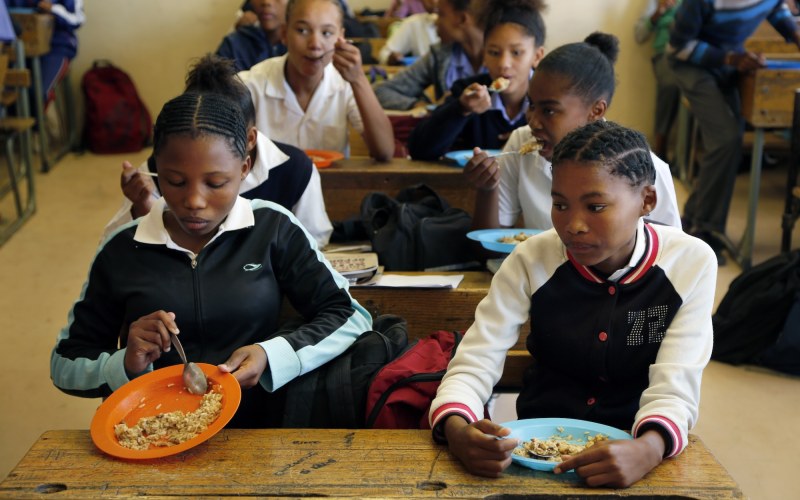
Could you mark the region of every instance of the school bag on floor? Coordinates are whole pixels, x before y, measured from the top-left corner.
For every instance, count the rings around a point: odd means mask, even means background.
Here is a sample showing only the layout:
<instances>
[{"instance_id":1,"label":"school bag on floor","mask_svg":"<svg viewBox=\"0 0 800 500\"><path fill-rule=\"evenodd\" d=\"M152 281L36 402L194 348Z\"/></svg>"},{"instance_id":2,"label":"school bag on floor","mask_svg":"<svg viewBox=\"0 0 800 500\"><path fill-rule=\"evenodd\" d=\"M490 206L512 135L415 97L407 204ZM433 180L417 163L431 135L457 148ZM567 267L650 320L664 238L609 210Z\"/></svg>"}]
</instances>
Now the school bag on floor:
<instances>
[{"instance_id":1,"label":"school bag on floor","mask_svg":"<svg viewBox=\"0 0 800 500\"><path fill-rule=\"evenodd\" d=\"M733 364L758 364L790 373L800 371L800 357L785 359L785 351L781 346L800 346L800 327L791 328L790 312L796 305L800 291L800 249L774 257L743 272L731 282L729 289L720 303L713 317L714 339L712 359Z\"/></svg>"},{"instance_id":2,"label":"school bag on floor","mask_svg":"<svg viewBox=\"0 0 800 500\"><path fill-rule=\"evenodd\" d=\"M286 401L283 419L283 428L364 428L367 391L374 374L403 351L408 343L407 324L403 318L393 315L381 315L373 321L373 330L365 332L343 353L322 366L295 379L286 386Z\"/></svg>"},{"instance_id":3,"label":"school bag on floor","mask_svg":"<svg viewBox=\"0 0 800 500\"><path fill-rule=\"evenodd\" d=\"M429 429L428 414L434 397L449 364L463 336L461 333L440 330L416 342L397 358L380 369L376 374L369 387L366 406L367 415L365 424L366 428L397 429Z\"/></svg>"},{"instance_id":4,"label":"school bag on floor","mask_svg":"<svg viewBox=\"0 0 800 500\"><path fill-rule=\"evenodd\" d=\"M97 154L109 154L137 152L150 143L152 124L151 115L141 99L129 75L106 60L97 60L84 75L81 84L85 102L84 143L89 150Z\"/></svg>"}]
</instances>

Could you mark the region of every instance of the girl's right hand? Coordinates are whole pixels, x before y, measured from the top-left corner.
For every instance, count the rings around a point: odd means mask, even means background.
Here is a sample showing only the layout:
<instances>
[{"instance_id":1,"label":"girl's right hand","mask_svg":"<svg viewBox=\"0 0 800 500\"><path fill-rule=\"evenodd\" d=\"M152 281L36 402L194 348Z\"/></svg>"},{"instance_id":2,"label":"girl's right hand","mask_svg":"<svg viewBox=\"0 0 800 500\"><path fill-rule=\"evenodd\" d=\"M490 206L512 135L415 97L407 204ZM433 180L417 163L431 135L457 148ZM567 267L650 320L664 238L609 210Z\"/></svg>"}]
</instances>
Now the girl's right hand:
<instances>
[{"instance_id":1,"label":"girl's right hand","mask_svg":"<svg viewBox=\"0 0 800 500\"><path fill-rule=\"evenodd\" d=\"M124 365L127 372L136 374L145 371L147 367L160 357L162 352L168 352L171 348L170 332L178 334L179 330L175 322L175 314L159 310L135 321L129 326L127 344L124 361Z\"/></svg>"},{"instance_id":2,"label":"girl's right hand","mask_svg":"<svg viewBox=\"0 0 800 500\"><path fill-rule=\"evenodd\" d=\"M509 435L511 431L489 420L485 419L469 424L462 418L458 416L450 416L445 422L445 432L450 450L464 465L473 474L489 477L499 477L504 470L511 464L511 453L519 444L516 439L498 439Z\"/></svg>"},{"instance_id":3,"label":"girl's right hand","mask_svg":"<svg viewBox=\"0 0 800 500\"><path fill-rule=\"evenodd\" d=\"M500 166L498 161L494 158L490 157L487 153L476 147L473 150L473 156L467 163L464 169L464 173L469 183L476 189L484 191L491 191L498 187L500 180Z\"/></svg>"},{"instance_id":4,"label":"girl's right hand","mask_svg":"<svg viewBox=\"0 0 800 500\"><path fill-rule=\"evenodd\" d=\"M122 171L120 180L120 184L124 195L130 200L133 205L132 212L133 217L137 218L147 214L150 210L154 201L155 185L151 177L142 173L129 162L125 160L122 165Z\"/></svg>"},{"instance_id":5,"label":"girl's right hand","mask_svg":"<svg viewBox=\"0 0 800 500\"><path fill-rule=\"evenodd\" d=\"M459 101L463 112L466 116L472 113L480 114L491 108L491 98L487 87L476 82L474 82L465 89L460 96Z\"/></svg>"}]
</instances>

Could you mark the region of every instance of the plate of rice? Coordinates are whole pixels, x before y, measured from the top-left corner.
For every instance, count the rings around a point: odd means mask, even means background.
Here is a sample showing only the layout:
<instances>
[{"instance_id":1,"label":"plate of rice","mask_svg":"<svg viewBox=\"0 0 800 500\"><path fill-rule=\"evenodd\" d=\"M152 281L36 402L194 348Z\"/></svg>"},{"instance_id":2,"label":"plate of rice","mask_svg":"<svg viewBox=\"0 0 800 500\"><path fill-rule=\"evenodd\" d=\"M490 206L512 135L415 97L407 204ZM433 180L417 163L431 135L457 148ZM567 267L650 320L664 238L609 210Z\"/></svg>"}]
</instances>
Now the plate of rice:
<instances>
[{"instance_id":1,"label":"plate of rice","mask_svg":"<svg viewBox=\"0 0 800 500\"><path fill-rule=\"evenodd\" d=\"M633 439L629 433L610 426L588 421L563 418L540 418L521 420L503 423L502 426L511 429L511 434L507 437L519 440L520 444L512 454L512 461L518 465L535 470L552 471L556 465L562 461L561 455L573 455L602 441L609 440ZM534 458L534 454L528 450L536 452L544 451L548 454L556 453L554 457L549 459Z\"/></svg>"},{"instance_id":2,"label":"plate of rice","mask_svg":"<svg viewBox=\"0 0 800 500\"><path fill-rule=\"evenodd\" d=\"M222 429L233 418L241 399L241 387L232 374L221 372L216 366L204 363L197 363L209 380L209 391L202 395L190 394L182 381L183 364L175 365L156 370L136 378L118 389L105 400L94 415L90 428L91 439L100 450L115 457L129 459L152 459L176 454L203 443Z\"/></svg>"}]
</instances>

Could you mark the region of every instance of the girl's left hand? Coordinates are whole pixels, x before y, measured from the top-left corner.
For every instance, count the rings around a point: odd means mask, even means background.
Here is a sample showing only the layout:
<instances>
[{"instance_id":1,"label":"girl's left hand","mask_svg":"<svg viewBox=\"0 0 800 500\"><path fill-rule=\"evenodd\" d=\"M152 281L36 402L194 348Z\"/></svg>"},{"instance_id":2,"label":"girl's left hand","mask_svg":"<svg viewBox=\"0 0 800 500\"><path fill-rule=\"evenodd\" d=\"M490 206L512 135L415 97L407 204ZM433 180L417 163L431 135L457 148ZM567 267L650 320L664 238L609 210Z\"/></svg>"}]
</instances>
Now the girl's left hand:
<instances>
[{"instance_id":1,"label":"girl's left hand","mask_svg":"<svg viewBox=\"0 0 800 500\"><path fill-rule=\"evenodd\" d=\"M362 67L361 53L358 47L348 42L343 38L339 37L335 44L332 61L333 65L341 75L343 79L352 84L360 78L366 79Z\"/></svg>"},{"instance_id":2,"label":"girl's left hand","mask_svg":"<svg viewBox=\"0 0 800 500\"><path fill-rule=\"evenodd\" d=\"M640 479L662 461L664 441L656 431L649 431L639 438L632 440L615 440L602 442L591 447L578 454L568 458L554 468L554 473L558 474L574 469L577 474L584 479L587 485L594 487L604 486L620 488L626 488Z\"/></svg>"},{"instance_id":3,"label":"girl's left hand","mask_svg":"<svg viewBox=\"0 0 800 500\"><path fill-rule=\"evenodd\" d=\"M258 345L249 345L238 348L234 351L225 363L217 366L222 371L228 373L232 373L243 388L251 388L257 384L262 374L266 368L268 360L264 349Z\"/></svg>"}]
</instances>

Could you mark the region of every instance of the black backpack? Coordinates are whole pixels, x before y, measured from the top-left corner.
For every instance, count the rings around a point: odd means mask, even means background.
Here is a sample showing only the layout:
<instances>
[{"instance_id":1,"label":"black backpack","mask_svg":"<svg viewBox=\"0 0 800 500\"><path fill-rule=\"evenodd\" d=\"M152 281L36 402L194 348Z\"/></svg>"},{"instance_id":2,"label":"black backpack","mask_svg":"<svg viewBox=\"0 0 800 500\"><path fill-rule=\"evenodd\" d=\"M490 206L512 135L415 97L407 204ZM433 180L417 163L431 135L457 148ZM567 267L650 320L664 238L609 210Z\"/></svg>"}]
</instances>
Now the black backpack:
<instances>
[{"instance_id":1,"label":"black backpack","mask_svg":"<svg viewBox=\"0 0 800 500\"><path fill-rule=\"evenodd\" d=\"M373 321L373 330L365 332L342 354L318 368L295 379L286 386L286 401L283 419L283 428L364 428L367 391L374 374L382 367L398 356L408 345L407 325L404 319L393 315L381 315Z\"/></svg>"},{"instance_id":2,"label":"black backpack","mask_svg":"<svg viewBox=\"0 0 800 500\"><path fill-rule=\"evenodd\" d=\"M769 349L775 346L800 292L800 249L776 256L742 273L734 279L713 316L714 340L712 359L733 364L745 363L770 365L763 361L774 355L774 349ZM800 336L800 330L783 332L782 342L791 343L793 337L795 344ZM794 368L800 371L800 359L796 359Z\"/></svg>"},{"instance_id":3,"label":"black backpack","mask_svg":"<svg viewBox=\"0 0 800 500\"><path fill-rule=\"evenodd\" d=\"M471 226L471 217L463 210L449 207L448 203L431 188L422 183L402 190L395 200L382 192L369 193L361 202L361 218L364 228L381 265L388 271L415 271L467 267L475 263L466 236Z\"/></svg>"}]
</instances>

